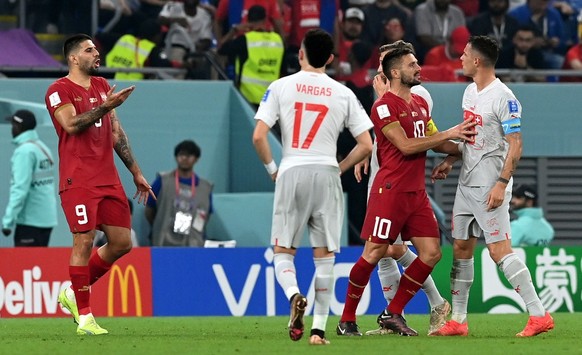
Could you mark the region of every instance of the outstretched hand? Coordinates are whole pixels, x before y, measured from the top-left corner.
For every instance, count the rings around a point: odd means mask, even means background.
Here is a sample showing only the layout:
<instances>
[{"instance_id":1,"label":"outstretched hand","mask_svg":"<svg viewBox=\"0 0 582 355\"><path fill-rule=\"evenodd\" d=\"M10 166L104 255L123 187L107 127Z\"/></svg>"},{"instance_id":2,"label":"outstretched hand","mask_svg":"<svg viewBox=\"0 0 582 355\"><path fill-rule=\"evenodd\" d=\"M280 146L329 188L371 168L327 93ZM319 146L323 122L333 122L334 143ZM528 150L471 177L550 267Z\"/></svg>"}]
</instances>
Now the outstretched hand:
<instances>
[{"instance_id":1,"label":"outstretched hand","mask_svg":"<svg viewBox=\"0 0 582 355\"><path fill-rule=\"evenodd\" d=\"M111 110L121 105L131 94L135 90L135 86L133 85L127 88L125 88L114 94L114 91L117 85L113 85L108 92L105 100L103 104L106 107Z\"/></svg>"},{"instance_id":2,"label":"outstretched hand","mask_svg":"<svg viewBox=\"0 0 582 355\"><path fill-rule=\"evenodd\" d=\"M474 121L470 120L466 120L461 123L451 128L446 131L449 135L449 139L459 139L469 143L473 143L477 134L475 127L478 124Z\"/></svg>"},{"instance_id":3,"label":"outstretched hand","mask_svg":"<svg viewBox=\"0 0 582 355\"><path fill-rule=\"evenodd\" d=\"M134 177L134 184L136 185L137 189L136 193L134 194L133 199L138 198L138 204L146 204L150 195L154 200L158 200L153 192L151 187L143 175L140 174Z\"/></svg>"}]
</instances>

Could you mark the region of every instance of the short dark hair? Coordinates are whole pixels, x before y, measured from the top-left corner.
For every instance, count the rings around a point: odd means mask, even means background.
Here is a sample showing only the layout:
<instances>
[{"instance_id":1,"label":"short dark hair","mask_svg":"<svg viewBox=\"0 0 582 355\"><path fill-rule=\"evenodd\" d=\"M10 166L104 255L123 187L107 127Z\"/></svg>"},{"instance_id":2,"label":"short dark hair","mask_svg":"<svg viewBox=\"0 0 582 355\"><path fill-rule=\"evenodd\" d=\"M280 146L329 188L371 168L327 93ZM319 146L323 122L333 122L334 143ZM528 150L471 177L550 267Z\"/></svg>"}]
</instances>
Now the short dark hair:
<instances>
[{"instance_id":1,"label":"short dark hair","mask_svg":"<svg viewBox=\"0 0 582 355\"><path fill-rule=\"evenodd\" d=\"M266 20L267 16L266 14L266 10L263 6L259 5L253 5L253 6L249 8L247 16L247 22L258 22Z\"/></svg>"},{"instance_id":2,"label":"short dark hair","mask_svg":"<svg viewBox=\"0 0 582 355\"><path fill-rule=\"evenodd\" d=\"M392 68L396 65L401 63L403 56L410 54L414 54L412 49L405 47L398 47L393 50L385 55L382 61L382 70L384 75L390 80L392 77L390 72Z\"/></svg>"},{"instance_id":3,"label":"short dark hair","mask_svg":"<svg viewBox=\"0 0 582 355\"><path fill-rule=\"evenodd\" d=\"M398 48L408 48L413 51L413 55L414 53L414 48L412 44L408 42L401 40L400 40L395 41L395 42L383 45L379 47L379 52L381 53Z\"/></svg>"},{"instance_id":4,"label":"short dark hair","mask_svg":"<svg viewBox=\"0 0 582 355\"><path fill-rule=\"evenodd\" d=\"M201 154L201 152L200 148L194 141L190 140L185 140L176 145L176 146L174 150L174 156L177 157L179 153L183 152L189 154L189 155L193 155L197 158L200 158Z\"/></svg>"},{"instance_id":5,"label":"short dark hair","mask_svg":"<svg viewBox=\"0 0 582 355\"><path fill-rule=\"evenodd\" d=\"M498 59L499 53L499 45L496 40L492 38L487 36L480 35L478 36L471 36L468 43L471 44L472 49L477 51L483 56L484 62L487 66L494 67Z\"/></svg>"},{"instance_id":6,"label":"short dark hair","mask_svg":"<svg viewBox=\"0 0 582 355\"><path fill-rule=\"evenodd\" d=\"M76 34L66 39L63 46L63 53L64 57L68 62L68 57L72 51L78 48L80 44L81 43L87 40L92 40L92 37L86 34L79 33L81 34Z\"/></svg>"},{"instance_id":7,"label":"short dark hair","mask_svg":"<svg viewBox=\"0 0 582 355\"><path fill-rule=\"evenodd\" d=\"M330 56L333 52L334 46L333 40L330 34L321 29L311 29L306 34L303 40L303 44L308 63L315 68L320 68L325 66Z\"/></svg>"}]
</instances>

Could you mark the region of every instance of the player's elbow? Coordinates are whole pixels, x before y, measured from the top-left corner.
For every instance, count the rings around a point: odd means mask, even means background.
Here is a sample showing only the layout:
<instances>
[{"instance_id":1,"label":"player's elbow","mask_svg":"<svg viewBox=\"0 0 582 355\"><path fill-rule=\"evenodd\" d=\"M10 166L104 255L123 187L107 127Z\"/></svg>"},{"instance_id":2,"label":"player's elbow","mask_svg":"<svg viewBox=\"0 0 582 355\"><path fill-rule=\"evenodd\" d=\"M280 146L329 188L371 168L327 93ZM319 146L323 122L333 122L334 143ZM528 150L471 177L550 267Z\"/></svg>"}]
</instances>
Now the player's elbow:
<instances>
[{"instance_id":1,"label":"player's elbow","mask_svg":"<svg viewBox=\"0 0 582 355\"><path fill-rule=\"evenodd\" d=\"M253 134L252 139L253 144L255 147L259 146L265 142L266 140L266 135L262 134L259 132L255 131Z\"/></svg>"}]
</instances>

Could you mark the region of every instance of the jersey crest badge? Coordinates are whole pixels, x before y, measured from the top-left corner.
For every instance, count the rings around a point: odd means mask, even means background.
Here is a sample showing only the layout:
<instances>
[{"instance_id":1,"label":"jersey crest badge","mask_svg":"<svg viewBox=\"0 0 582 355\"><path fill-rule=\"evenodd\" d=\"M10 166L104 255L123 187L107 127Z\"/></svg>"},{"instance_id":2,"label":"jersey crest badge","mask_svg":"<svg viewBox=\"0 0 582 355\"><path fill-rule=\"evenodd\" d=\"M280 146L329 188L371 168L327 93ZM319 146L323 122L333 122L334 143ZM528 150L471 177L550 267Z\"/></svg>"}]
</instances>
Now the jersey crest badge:
<instances>
[{"instance_id":1,"label":"jersey crest badge","mask_svg":"<svg viewBox=\"0 0 582 355\"><path fill-rule=\"evenodd\" d=\"M62 102L58 93L59 92L55 92L49 95L49 100L51 107L54 107L58 105Z\"/></svg>"},{"instance_id":2,"label":"jersey crest badge","mask_svg":"<svg viewBox=\"0 0 582 355\"><path fill-rule=\"evenodd\" d=\"M269 89L267 89L261 100L262 102L266 102L270 93L271 90Z\"/></svg>"},{"instance_id":3,"label":"jersey crest badge","mask_svg":"<svg viewBox=\"0 0 582 355\"><path fill-rule=\"evenodd\" d=\"M518 100L508 100L508 105L509 113L517 113L519 110L519 105L517 101Z\"/></svg>"},{"instance_id":4,"label":"jersey crest badge","mask_svg":"<svg viewBox=\"0 0 582 355\"><path fill-rule=\"evenodd\" d=\"M384 105L381 105L376 108L379 118L382 119L386 118L390 116L390 112L387 105L386 104L382 104Z\"/></svg>"}]
</instances>

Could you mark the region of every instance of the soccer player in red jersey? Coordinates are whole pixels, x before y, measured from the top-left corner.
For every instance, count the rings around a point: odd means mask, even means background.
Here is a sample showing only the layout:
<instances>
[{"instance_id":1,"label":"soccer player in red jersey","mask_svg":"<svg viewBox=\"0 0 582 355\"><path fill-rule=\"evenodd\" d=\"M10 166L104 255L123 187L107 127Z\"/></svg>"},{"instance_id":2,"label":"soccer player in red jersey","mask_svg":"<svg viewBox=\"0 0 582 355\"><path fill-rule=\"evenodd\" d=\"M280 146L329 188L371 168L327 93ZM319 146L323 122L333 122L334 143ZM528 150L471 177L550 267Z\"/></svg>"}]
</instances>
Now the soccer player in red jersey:
<instances>
[{"instance_id":1,"label":"soccer player in red jersey","mask_svg":"<svg viewBox=\"0 0 582 355\"><path fill-rule=\"evenodd\" d=\"M408 327L402 315L404 307L419 289L441 257L438 225L426 193L425 180L426 151L430 149L451 154L459 154L457 144L450 139L473 141L474 125L464 122L444 132L438 132L430 116L427 102L418 95L411 93L411 87L420 84L420 68L411 48L398 48L385 55L382 61L383 72L390 82L390 90L375 102L371 114L378 145L377 155L380 167L371 188L367 212L360 238L367 240L362 255L351 270L344 309L337 331L338 335L361 335L357 326L355 312L360 299L369 280L371 273L388 248L400 234L404 241L410 240L418 252L418 256L402 275L398 289L390 305L378 318L381 326L404 336L417 336L418 332Z\"/></svg>"},{"instance_id":2,"label":"soccer player in red jersey","mask_svg":"<svg viewBox=\"0 0 582 355\"><path fill-rule=\"evenodd\" d=\"M138 197L138 203L145 203L149 196L154 195L131 150L127 137L115 112L115 108L121 105L135 89L134 85L114 93L115 86L111 87L104 78L96 76L100 63L100 56L90 36L79 33L65 40L63 51L69 67L68 75L55 81L47 90L45 101L59 139L59 191L63 210L73 236L73 245L69 269L72 286L61 291L57 300L63 307L70 311L78 325L77 335L97 335L109 333L95 322L90 305L90 286L108 271L115 261L131 250L130 229L131 225L128 201L114 164L113 149L132 174L137 190L134 198ZM97 228L103 231L109 241L91 256L93 240Z\"/></svg>"}]
</instances>

